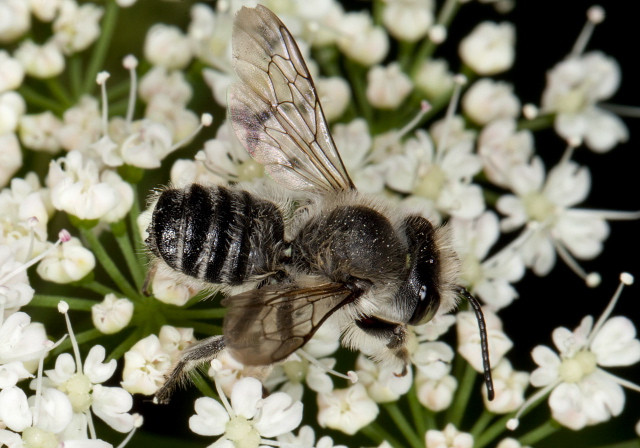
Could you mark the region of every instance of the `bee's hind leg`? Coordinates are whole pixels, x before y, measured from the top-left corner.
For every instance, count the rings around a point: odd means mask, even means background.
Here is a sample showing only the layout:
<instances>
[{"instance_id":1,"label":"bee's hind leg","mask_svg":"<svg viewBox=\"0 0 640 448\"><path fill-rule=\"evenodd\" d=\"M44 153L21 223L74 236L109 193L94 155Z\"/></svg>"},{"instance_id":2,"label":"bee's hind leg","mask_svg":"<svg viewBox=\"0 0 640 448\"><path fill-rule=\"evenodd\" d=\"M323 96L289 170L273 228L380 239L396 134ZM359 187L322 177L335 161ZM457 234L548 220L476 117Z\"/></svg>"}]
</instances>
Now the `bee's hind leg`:
<instances>
[{"instance_id":1,"label":"bee's hind leg","mask_svg":"<svg viewBox=\"0 0 640 448\"><path fill-rule=\"evenodd\" d=\"M189 379L189 372L199 365L213 360L225 347L223 336L219 335L210 337L197 342L197 343L183 352L180 359L175 365L162 387L156 392L154 401L158 403L165 404L169 402L171 395L177 386L183 386Z\"/></svg>"}]
</instances>

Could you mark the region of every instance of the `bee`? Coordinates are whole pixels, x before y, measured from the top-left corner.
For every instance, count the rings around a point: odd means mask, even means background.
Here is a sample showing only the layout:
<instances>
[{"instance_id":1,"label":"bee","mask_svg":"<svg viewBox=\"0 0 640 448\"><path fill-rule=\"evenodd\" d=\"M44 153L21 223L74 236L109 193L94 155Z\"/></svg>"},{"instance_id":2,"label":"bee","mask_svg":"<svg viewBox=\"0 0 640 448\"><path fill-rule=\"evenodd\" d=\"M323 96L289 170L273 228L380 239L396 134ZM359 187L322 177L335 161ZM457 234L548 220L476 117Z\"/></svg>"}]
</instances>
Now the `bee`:
<instances>
[{"instance_id":1,"label":"bee","mask_svg":"<svg viewBox=\"0 0 640 448\"><path fill-rule=\"evenodd\" d=\"M396 375L405 375L410 361L407 347L408 325L419 325L455 308L459 297L467 298L476 313L481 337L485 379L489 397L493 397L485 322L478 301L458 283L459 263L445 227L436 228L423 216L405 213L375 197L357 192L332 138L312 79L294 38L275 14L260 4L255 8L243 7L235 17L232 40L234 68L240 80L231 86L228 94L229 116L236 135L250 154L292 198L286 202L279 199L282 193L272 189L249 191L237 187L193 184L181 189L167 189L158 196L145 242L159 264L209 284L216 285L229 295L221 303L228 308L223 322L223 335L207 338L186 349L162 388L156 394L157 401L166 403L173 389L192 367L215 358L223 349L246 366L269 366L282 361L306 343L329 318L340 328L341 343L395 369Z\"/></svg>"}]
</instances>

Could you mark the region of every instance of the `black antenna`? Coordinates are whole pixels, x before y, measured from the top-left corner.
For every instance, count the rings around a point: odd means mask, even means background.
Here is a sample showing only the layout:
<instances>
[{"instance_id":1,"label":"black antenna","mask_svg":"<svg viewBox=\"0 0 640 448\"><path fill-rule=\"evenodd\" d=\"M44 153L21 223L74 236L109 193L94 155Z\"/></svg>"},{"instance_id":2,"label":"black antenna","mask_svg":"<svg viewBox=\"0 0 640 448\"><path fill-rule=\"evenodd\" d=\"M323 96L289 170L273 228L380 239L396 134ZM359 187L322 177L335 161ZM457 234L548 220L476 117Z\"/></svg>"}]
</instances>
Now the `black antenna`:
<instances>
[{"instance_id":1,"label":"black antenna","mask_svg":"<svg viewBox=\"0 0 640 448\"><path fill-rule=\"evenodd\" d=\"M488 340L486 326L484 316L479 302L465 287L459 287L459 293L469 302L473 309L477 318L481 341L481 346L484 374L484 378L487 390L488 400L492 401L495 395L491 372L491 369L489 355Z\"/></svg>"}]
</instances>

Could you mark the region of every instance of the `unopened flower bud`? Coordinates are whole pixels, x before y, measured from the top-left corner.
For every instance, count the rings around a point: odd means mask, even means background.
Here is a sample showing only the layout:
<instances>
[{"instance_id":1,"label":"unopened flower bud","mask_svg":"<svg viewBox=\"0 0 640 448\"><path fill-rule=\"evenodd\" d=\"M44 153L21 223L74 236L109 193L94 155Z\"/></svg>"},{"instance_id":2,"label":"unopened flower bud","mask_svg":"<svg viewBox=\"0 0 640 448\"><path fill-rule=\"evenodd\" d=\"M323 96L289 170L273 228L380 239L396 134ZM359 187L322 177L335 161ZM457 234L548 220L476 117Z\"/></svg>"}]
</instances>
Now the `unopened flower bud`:
<instances>
[{"instance_id":1,"label":"unopened flower bud","mask_svg":"<svg viewBox=\"0 0 640 448\"><path fill-rule=\"evenodd\" d=\"M192 57L192 53L189 40L182 32L179 28L162 24L156 24L148 31L144 48L145 57L154 65L162 66L168 69L182 69L188 64Z\"/></svg>"},{"instance_id":2,"label":"unopened flower bud","mask_svg":"<svg viewBox=\"0 0 640 448\"><path fill-rule=\"evenodd\" d=\"M14 53L15 58L21 63L27 74L36 78L45 79L54 77L58 75L64 70L65 64L65 60L63 55L56 44L52 40L41 46L34 43L30 40L25 40Z\"/></svg>"},{"instance_id":3,"label":"unopened flower bud","mask_svg":"<svg viewBox=\"0 0 640 448\"><path fill-rule=\"evenodd\" d=\"M125 298L118 298L113 294L107 294L102 302L92 306L92 320L95 327L101 332L105 334L111 334L116 333L126 327L129 323L132 317L134 309L133 303L129 300Z\"/></svg>"},{"instance_id":4,"label":"unopened flower bud","mask_svg":"<svg viewBox=\"0 0 640 448\"><path fill-rule=\"evenodd\" d=\"M397 108L404 100L411 91L413 87L412 83L408 76L403 73L398 63L391 63L386 67L376 66L371 69L368 74L367 98L371 105L380 109L387 109L392 110Z\"/></svg>"},{"instance_id":5,"label":"unopened flower bud","mask_svg":"<svg viewBox=\"0 0 640 448\"><path fill-rule=\"evenodd\" d=\"M474 29L471 34L462 40L459 49L460 56L464 63L477 73L481 75L493 75L504 71L508 69L512 66L515 56L515 50L514 46L515 36L515 30L513 25L509 23L504 23L498 24L491 22L482 22Z\"/></svg>"}]
</instances>

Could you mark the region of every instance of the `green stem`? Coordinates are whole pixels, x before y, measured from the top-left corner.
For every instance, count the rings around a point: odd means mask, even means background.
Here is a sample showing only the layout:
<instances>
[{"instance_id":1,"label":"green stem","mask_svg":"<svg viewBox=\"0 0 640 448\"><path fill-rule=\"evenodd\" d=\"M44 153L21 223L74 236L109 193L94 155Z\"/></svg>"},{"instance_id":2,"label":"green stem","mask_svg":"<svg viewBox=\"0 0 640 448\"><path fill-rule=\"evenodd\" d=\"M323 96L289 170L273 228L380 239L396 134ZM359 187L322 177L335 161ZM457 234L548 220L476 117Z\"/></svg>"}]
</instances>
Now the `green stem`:
<instances>
[{"instance_id":1,"label":"green stem","mask_svg":"<svg viewBox=\"0 0 640 448\"><path fill-rule=\"evenodd\" d=\"M141 289L144 279L143 267L135 253L135 252L128 235L126 231L121 234L116 234L114 231L114 235L127 264L128 268L132 275L137 288L139 290Z\"/></svg>"},{"instance_id":2,"label":"green stem","mask_svg":"<svg viewBox=\"0 0 640 448\"><path fill-rule=\"evenodd\" d=\"M384 441L386 441L395 448L403 448L404 445L392 436L378 424L374 422L364 427L359 431L366 436L374 442L380 444Z\"/></svg>"},{"instance_id":3,"label":"green stem","mask_svg":"<svg viewBox=\"0 0 640 448\"><path fill-rule=\"evenodd\" d=\"M131 285L122 274L94 233L89 229L80 227L80 230L83 236L88 242L91 248L107 273L128 299L135 301L139 301L141 299L138 293Z\"/></svg>"},{"instance_id":4,"label":"green stem","mask_svg":"<svg viewBox=\"0 0 640 448\"><path fill-rule=\"evenodd\" d=\"M411 412L413 419L414 425L418 434L424 434L427 429L425 420L424 409L422 405L419 401L417 395L417 390L414 382L411 389L407 395Z\"/></svg>"},{"instance_id":5,"label":"green stem","mask_svg":"<svg viewBox=\"0 0 640 448\"><path fill-rule=\"evenodd\" d=\"M108 1L106 4L106 10L103 18L100 36L93 49L84 80L82 91L85 94L89 94L95 85L97 73L103 68L104 62L111 42L119 11L119 7L115 1Z\"/></svg>"},{"instance_id":6,"label":"green stem","mask_svg":"<svg viewBox=\"0 0 640 448\"><path fill-rule=\"evenodd\" d=\"M210 383L203 374L196 370L193 373L189 375L190 379L192 380L194 384L203 395L212 398L219 397L215 390L212 388Z\"/></svg>"},{"instance_id":7,"label":"green stem","mask_svg":"<svg viewBox=\"0 0 640 448\"><path fill-rule=\"evenodd\" d=\"M513 413L505 416L500 419L493 424L476 439L475 438L474 448L482 448L493 440L501 434L506 430L506 425L509 419L513 417Z\"/></svg>"},{"instance_id":8,"label":"green stem","mask_svg":"<svg viewBox=\"0 0 640 448\"><path fill-rule=\"evenodd\" d=\"M531 445L535 444L541 440L558 431L560 428L559 424L553 421L549 420L541 425L522 436L518 440L523 446L527 445Z\"/></svg>"},{"instance_id":9,"label":"green stem","mask_svg":"<svg viewBox=\"0 0 640 448\"><path fill-rule=\"evenodd\" d=\"M447 416L448 416L447 421L452 423L457 427L459 427L467 407L469 399L471 395L477 374L473 368L469 363L467 363L455 398L452 406L449 408Z\"/></svg>"},{"instance_id":10,"label":"green stem","mask_svg":"<svg viewBox=\"0 0 640 448\"><path fill-rule=\"evenodd\" d=\"M105 335L98 330L94 328L80 333L76 333L75 337L79 345L80 345L98 338ZM52 350L52 355L56 356L61 353L71 348L71 341L68 336L59 346Z\"/></svg>"},{"instance_id":11,"label":"green stem","mask_svg":"<svg viewBox=\"0 0 640 448\"><path fill-rule=\"evenodd\" d=\"M400 431L413 448L424 448L424 443L420 438L399 408L396 402L384 404L384 407L389 414Z\"/></svg>"},{"instance_id":12,"label":"green stem","mask_svg":"<svg viewBox=\"0 0 640 448\"><path fill-rule=\"evenodd\" d=\"M104 296L108 294L113 294L118 295L118 292L115 290L93 280L92 282L84 284L78 284L78 286L92 291Z\"/></svg>"},{"instance_id":13,"label":"green stem","mask_svg":"<svg viewBox=\"0 0 640 448\"><path fill-rule=\"evenodd\" d=\"M128 335L115 349L111 351L107 358L107 361L114 359L118 360L137 342L142 338L143 332L141 328L137 328Z\"/></svg>"},{"instance_id":14,"label":"green stem","mask_svg":"<svg viewBox=\"0 0 640 448\"><path fill-rule=\"evenodd\" d=\"M93 306L99 302L93 300L80 298L71 298L63 296L56 296L36 294L28 305L38 307L57 308L60 301L64 301L69 304L70 308L77 311L91 311L92 306Z\"/></svg>"},{"instance_id":15,"label":"green stem","mask_svg":"<svg viewBox=\"0 0 640 448\"><path fill-rule=\"evenodd\" d=\"M126 97L128 102L128 95L131 87L131 83L129 79L118 83L114 85L110 85L107 95L109 102L115 101L121 99L122 97Z\"/></svg>"},{"instance_id":16,"label":"green stem","mask_svg":"<svg viewBox=\"0 0 640 448\"><path fill-rule=\"evenodd\" d=\"M69 76L69 80L71 88L72 93L75 100L74 102L78 101L81 94L82 82L82 70L83 72L82 61L80 55L75 54L69 58L68 70Z\"/></svg>"},{"instance_id":17,"label":"green stem","mask_svg":"<svg viewBox=\"0 0 640 448\"><path fill-rule=\"evenodd\" d=\"M50 78L45 81L49 90L52 94L61 103L62 103L65 109L71 106L74 102L70 94L64 87L61 83L59 78Z\"/></svg>"},{"instance_id":18,"label":"green stem","mask_svg":"<svg viewBox=\"0 0 640 448\"><path fill-rule=\"evenodd\" d=\"M345 58L345 66L348 78L352 88L356 102L358 113L360 116L364 117L371 127L372 121L372 110L366 97L366 83L365 81L366 77L365 68L348 58Z\"/></svg>"},{"instance_id":19,"label":"green stem","mask_svg":"<svg viewBox=\"0 0 640 448\"><path fill-rule=\"evenodd\" d=\"M611 444L604 446L596 447L599 448L640 448L640 439L635 438L637 439L630 440L623 442Z\"/></svg>"},{"instance_id":20,"label":"green stem","mask_svg":"<svg viewBox=\"0 0 640 448\"><path fill-rule=\"evenodd\" d=\"M187 309L189 310L181 309L172 309L168 312L172 319L210 319L223 318L227 310L224 308L214 308L212 309L201 309L195 310Z\"/></svg>"},{"instance_id":21,"label":"green stem","mask_svg":"<svg viewBox=\"0 0 640 448\"><path fill-rule=\"evenodd\" d=\"M496 415L486 409L484 409L483 412L471 429L470 431L475 441L480 434L487 426Z\"/></svg>"},{"instance_id":22,"label":"green stem","mask_svg":"<svg viewBox=\"0 0 640 448\"><path fill-rule=\"evenodd\" d=\"M61 116L65 110L64 106L42 95L36 91L27 86L23 84L22 86L18 88L18 93L29 103L33 105L38 106L45 110L48 110L59 116Z\"/></svg>"},{"instance_id":23,"label":"green stem","mask_svg":"<svg viewBox=\"0 0 640 448\"><path fill-rule=\"evenodd\" d=\"M549 128L553 125L555 118L555 114L549 114L545 115L542 115L530 120L520 120L518 123L518 130L528 130L535 131Z\"/></svg>"}]
</instances>

